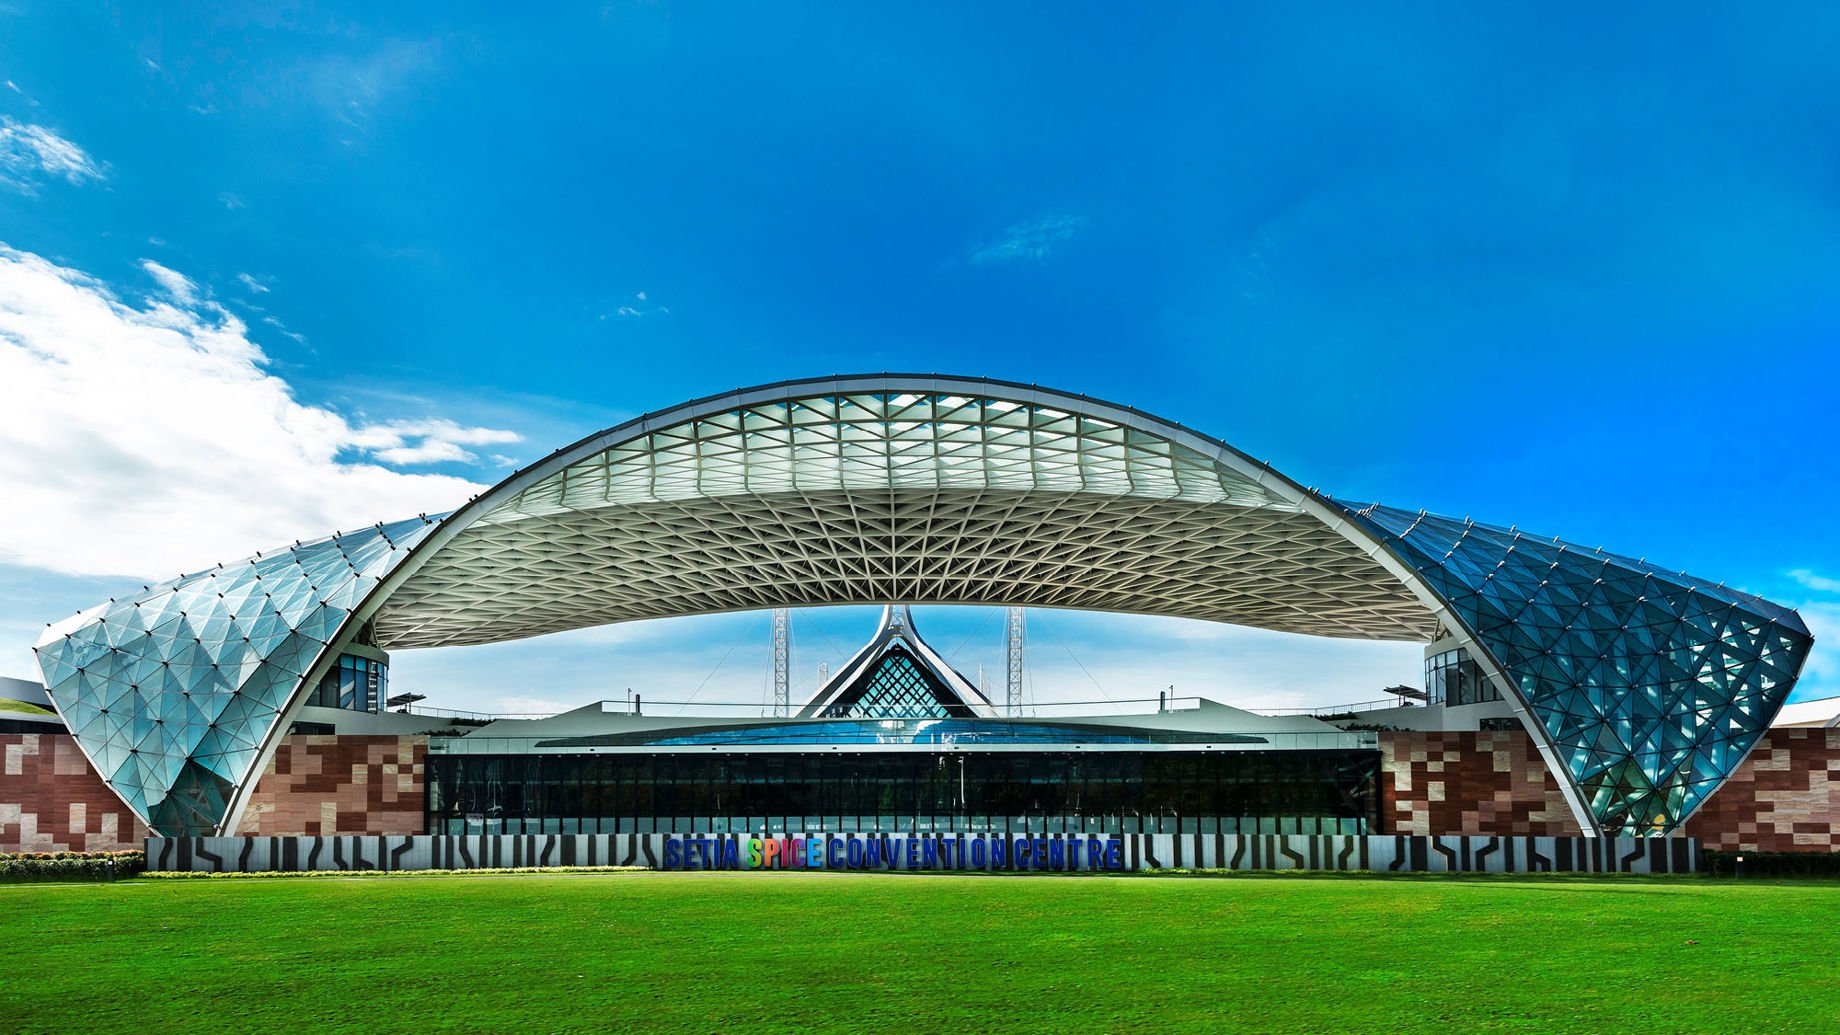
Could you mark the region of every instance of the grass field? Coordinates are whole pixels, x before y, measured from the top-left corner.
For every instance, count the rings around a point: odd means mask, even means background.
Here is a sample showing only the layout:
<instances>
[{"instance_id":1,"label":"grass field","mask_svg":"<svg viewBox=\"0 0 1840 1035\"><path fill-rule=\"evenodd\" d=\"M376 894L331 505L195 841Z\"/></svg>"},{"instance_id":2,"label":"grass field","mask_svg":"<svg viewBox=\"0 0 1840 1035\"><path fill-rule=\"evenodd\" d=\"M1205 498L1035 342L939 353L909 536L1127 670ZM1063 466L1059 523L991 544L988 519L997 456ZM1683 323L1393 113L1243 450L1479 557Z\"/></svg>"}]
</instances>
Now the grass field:
<instances>
[{"instance_id":1,"label":"grass field","mask_svg":"<svg viewBox=\"0 0 1840 1035\"><path fill-rule=\"evenodd\" d=\"M1840 971L1833 954L1840 884L1712 882L1689 879L1100 878L644 873L617 875L150 881L115 884L0 886L0 937L11 977L0 986L0 1029L62 1032L323 1029L559 1031L651 1027L746 1032L824 1028L907 1033L953 1029L1348 1031L1443 1030L1840 1031Z\"/></svg>"}]
</instances>

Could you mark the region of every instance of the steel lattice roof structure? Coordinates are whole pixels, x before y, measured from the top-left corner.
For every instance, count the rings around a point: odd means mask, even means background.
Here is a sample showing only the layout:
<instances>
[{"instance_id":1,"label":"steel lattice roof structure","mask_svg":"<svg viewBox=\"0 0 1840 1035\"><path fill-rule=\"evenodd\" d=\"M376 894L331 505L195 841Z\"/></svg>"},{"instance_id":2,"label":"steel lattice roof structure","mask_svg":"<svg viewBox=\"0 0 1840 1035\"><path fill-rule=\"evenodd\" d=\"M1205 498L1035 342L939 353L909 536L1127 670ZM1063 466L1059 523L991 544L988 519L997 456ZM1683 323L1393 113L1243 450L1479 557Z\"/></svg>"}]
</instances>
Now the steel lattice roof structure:
<instances>
[{"instance_id":1,"label":"steel lattice roof structure","mask_svg":"<svg viewBox=\"0 0 1840 1035\"><path fill-rule=\"evenodd\" d=\"M454 511L315 540L178 578L53 625L36 648L49 695L99 773L150 826L164 834L230 833L286 722L344 647L359 641L386 649L484 643L627 620L785 606L900 602L1043 606L1183 616L1314 635L1427 642L1455 635L1503 690L1588 832L1627 835L1672 832L1742 761L1790 693L1813 640L1795 612L1680 572L1495 526L1337 500L1304 487L1224 443L1140 411L1034 386L943 376L873 375L786 382L697 400L638 418L559 450Z\"/></svg>"}]
</instances>

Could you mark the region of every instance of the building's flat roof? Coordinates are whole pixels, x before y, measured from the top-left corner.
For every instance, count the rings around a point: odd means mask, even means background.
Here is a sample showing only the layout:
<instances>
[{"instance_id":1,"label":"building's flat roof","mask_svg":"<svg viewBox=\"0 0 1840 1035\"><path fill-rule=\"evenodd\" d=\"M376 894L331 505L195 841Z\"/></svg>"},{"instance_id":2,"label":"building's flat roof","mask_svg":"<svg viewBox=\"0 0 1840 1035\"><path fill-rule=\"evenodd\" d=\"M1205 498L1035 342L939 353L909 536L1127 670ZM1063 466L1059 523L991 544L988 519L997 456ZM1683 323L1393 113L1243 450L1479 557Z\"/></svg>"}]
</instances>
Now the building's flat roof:
<instances>
[{"instance_id":1,"label":"building's flat roof","mask_svg":"<svg viewBox=\"0 0 1840 1035\"><path fill-rule=\"evenodd\" d=\"M1772 724L1772 728L1789 727L1840 727L1840 697L1826 698L1789 703L1783 707Z\"/></svg>"}]
</instances>

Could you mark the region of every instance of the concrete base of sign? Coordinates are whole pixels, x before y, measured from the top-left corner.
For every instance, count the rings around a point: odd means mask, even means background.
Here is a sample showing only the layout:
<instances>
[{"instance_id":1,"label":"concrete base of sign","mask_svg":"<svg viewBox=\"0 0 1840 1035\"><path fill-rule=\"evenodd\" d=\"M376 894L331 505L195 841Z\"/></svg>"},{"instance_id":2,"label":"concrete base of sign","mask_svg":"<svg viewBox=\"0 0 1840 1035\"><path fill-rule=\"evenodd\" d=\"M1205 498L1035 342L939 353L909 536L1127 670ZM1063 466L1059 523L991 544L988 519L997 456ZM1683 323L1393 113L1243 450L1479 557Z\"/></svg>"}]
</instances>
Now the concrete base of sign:
<instances>
[{"instance_id":1,"label":"concrete base of sign","mask_svg":"<svg viewBox=\"0 0 1840 1035\"><path fill-rule=\"evenodd\" d=\"M965 832L924 834L800 834L772 835L589 834L147 838L148 870L209 872L394 871L550 867L632 866L664 870L741 870L995 872L1123 872L1166 869L1291 870L1514 873L1531 872L1689 873L1700 869L1700 845L1686 838L1279 835L1018 835Z\"/></svg>"}]
</instances>

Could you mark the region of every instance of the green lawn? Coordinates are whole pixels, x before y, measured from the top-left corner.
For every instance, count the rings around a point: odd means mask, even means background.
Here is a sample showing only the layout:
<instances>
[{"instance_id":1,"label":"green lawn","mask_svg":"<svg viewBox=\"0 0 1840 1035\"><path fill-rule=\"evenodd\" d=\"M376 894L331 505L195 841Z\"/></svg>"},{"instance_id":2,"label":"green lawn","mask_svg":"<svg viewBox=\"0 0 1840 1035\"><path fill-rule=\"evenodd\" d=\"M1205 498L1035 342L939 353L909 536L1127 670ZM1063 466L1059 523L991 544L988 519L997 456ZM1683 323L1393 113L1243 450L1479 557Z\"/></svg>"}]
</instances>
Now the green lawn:
<instances>
[{"instance_id":1,"label":"green lawn","mask_svg":"<svg viewBox=\"0 0 1840 1035\"><path fill-rule=\"evenodd\" d=\"M0 1030L117 1031L362 1029L601 1030L646 1026L747 1033L814 1027L900 1033L946 1030L1318 1030L1840 1031L1840 970L1832 951L1840 884L1637 879L1160 878L636 873L615 875L149 881L104 885L0 885L0 936L11 976L0 986Z\"/></svg>"}]
</instances>

